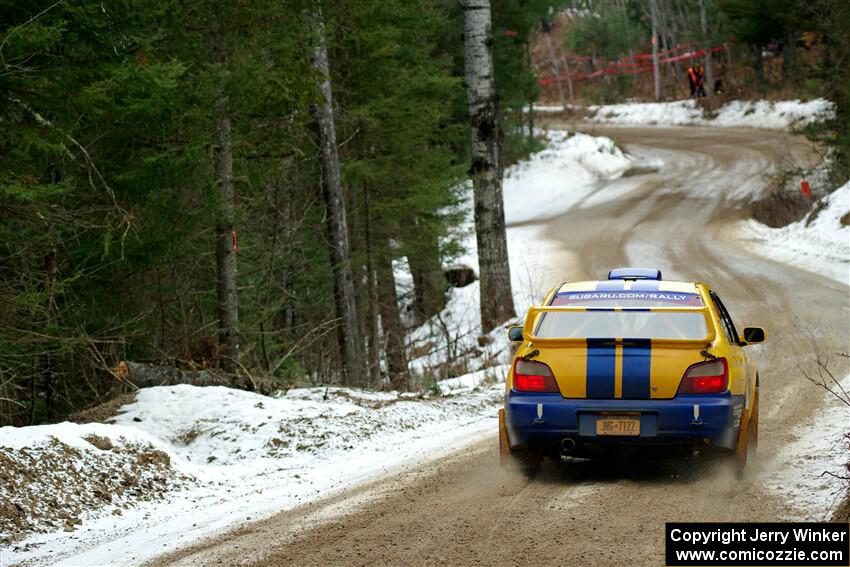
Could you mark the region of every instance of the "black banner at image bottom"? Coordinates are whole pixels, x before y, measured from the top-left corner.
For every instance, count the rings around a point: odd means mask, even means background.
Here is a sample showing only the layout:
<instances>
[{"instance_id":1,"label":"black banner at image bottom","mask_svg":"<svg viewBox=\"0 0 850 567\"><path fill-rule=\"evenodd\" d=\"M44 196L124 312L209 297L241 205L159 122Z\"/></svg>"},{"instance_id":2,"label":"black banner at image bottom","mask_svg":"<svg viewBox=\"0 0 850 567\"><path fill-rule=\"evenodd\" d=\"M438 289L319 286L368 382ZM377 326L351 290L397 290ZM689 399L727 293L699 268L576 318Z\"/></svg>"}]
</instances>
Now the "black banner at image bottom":
<instances>
[{"instance_id":1,"label":"black banner at image bottom","mask_svg":"<svg viewBox=\"0 0 850 567\"><path fill-rule=\"evenodd\" d=\"M748 567L798 566L817 567L850 566L850 524L842 523L666 523L666 565L670 567L725 566Z\"/></svg>"}]
</instances>

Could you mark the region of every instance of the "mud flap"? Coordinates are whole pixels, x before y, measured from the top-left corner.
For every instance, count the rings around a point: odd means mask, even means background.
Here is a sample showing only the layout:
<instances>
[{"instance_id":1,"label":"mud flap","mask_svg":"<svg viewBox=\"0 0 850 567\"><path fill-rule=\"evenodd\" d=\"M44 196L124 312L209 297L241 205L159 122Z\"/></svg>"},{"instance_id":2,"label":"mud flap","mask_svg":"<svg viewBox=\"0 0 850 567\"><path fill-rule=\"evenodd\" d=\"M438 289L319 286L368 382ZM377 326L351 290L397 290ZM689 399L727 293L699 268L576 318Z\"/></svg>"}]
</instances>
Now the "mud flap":
<instances>
[{"instance_id":1,"label":"mud flap","mask_svg":"<svg viewBox=\"0 0 850 567\"><path fill-rule=\"evenodd\" d=\"M499 425L499 437L500 463L503 468L511 470L516 470L531 471L539 468L542 463L542 459L539 453L525 448L512 451L506 426L505 410L503 408L498 411Z\"/></svg>"},{"instance_id":2,"label":"mud flap","mask_svg":"<svg viewBox=\"0 0 850 567\"><path fill-rule=\"evenodd\" d=\"M736 474L742 478L747 464L748 450L748 437L750 417L750 411L744 410L745 415L742 416L741 424L739 430L738 439L734 455L733 462Z\"/></svg>"},{"instance_id":3,"label":"mud flap","mask_svg":"<svg viewBox=\"0 0 850 567\"><path fill-rule=\"evenodd\" d=\"M757 389L749 410L745 410L745 414L742 418L734 459L736 473L739 477L743 477L748 462L754 460L758 442L758 404L759 400L758 391Z\"/></svg>"},{"instance_id":4,"label":"mud flap","mask_svg":"<svg viewBox=\"0 0 850 567\"><path fill-rule=\"evenodd\" d=\"M513 463L510 448L509 440L506 428L505 417L505 410L503 408L498 410L499 436L500 462L503 467L510 467Z\"/></svg>"},{"instance_id":5,"label":"mud flap","mask_svg":"<svg viewBox=\"0 0 850 567\"><path fill-rule=\"evenodd\" d=\"M758 441L759 403L758 404L759 399L758 388L756 392L754 407L754 413L751 419L750 432L750 438L749 442L750 446L751 456L755 456L758 445Z\"/></svg>"}]
</instances>

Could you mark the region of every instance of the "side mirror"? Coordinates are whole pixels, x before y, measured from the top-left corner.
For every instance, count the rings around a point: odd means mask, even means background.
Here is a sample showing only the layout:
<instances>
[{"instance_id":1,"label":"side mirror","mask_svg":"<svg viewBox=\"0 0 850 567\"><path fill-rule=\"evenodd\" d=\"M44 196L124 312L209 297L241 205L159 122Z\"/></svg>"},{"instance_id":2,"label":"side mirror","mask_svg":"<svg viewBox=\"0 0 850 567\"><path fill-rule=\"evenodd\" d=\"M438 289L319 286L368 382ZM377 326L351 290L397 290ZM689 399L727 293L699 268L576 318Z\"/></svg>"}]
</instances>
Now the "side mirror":
<instances>
[{"instance_id":1,"label":"side mirror","mask_svg":"<svg viewBox=\"0 0 850 567\"><path fill-rule=\"evenodd\" d=\"M509 340L515 342L519 342L523 341L523 326L511 326L508 331L508 336Z\"/></svg>"},{"instance_id":2,"label":"side mirror","mask_svg":"<svg viewBox=\"0 0 850 567\"><path fill-rule=\"evenodd\" d=\"M747 327L743 329L742 339L743 337L743 344L755 344L764 342L766 338L766 334L763 328L759 327Z\"/></svg>"}]
</instances>

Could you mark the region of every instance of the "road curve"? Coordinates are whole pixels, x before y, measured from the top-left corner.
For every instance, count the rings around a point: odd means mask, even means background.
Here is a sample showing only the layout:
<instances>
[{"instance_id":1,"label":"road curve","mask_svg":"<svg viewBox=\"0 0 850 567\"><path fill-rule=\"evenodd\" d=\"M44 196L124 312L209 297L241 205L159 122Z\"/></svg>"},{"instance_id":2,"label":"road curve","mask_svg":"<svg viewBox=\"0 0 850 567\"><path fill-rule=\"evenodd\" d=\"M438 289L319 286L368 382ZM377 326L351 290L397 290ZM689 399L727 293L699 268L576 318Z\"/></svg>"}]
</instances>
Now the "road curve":
<instances>
[{"instance_id":1,"label":"road curve","mask_svg":"<svg viewBox=\"0 0 850 567\"><path fill-rule=\"evenodd\" d=\"M597 278L613 265L659 266L668 278L707 280L719 291L738 324L761 324L769 329L769 343L752 349L762 372L759 461L743 481L735 481L729 472L697 458L668 461L575 462L562 467L547 466L535 480L502 472L498 466L496 429L490 441L470 445L424 469L410 470L324 501L254 523L159 559L156 564L357 565L663 565L663 524L668 521L774 521L799 513L773 491L766 490L761 482L778 468L793 469L797 464L778 460L776 451L793 438L792 429L814 418L823 399L821 392L802 378L800 369L814 363L814 340L824 352L846 351L850 328L850 296L847 285L752 254L733 238L731 226L746 215L746 193L760 190L770 169L790 161L798 163L814 159L810 147L803 139L777 132L704 128L585 128L611 137L636 157L664 162L659 172L606 184L605 190L621 192L616 200L594 203L592 199L559 217L545 221L545 235L575 259L564 279ZM847 359L837 359L834 369L839 376L848 374Z\"/></svg>"}]
</instances>

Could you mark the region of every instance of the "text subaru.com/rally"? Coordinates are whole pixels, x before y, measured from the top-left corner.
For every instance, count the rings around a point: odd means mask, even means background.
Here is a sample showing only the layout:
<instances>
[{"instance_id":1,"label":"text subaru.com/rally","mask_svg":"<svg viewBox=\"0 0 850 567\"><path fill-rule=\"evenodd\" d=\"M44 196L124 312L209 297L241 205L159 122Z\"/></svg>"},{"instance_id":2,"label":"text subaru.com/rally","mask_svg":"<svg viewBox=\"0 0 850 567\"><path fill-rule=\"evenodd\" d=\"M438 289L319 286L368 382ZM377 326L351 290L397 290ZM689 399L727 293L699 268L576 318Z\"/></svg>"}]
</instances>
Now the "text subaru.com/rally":
<instances>
[{"instance_id":1,"label":"text subaru.com/rally","mask_svg":"<svg viewBox=\"0 0 850 567\"><path fill-rule=\"evenodd\" d=\"M499 414L500 452L504 466L534 469L544 456L592 456L617 445L715 450L732 457L741 473L754 452L758 441L759 378L757 369L743 348L765 340L765 331L759 327L746 327L740 335L718 294L704 283L664 281L658 269L612 269L607 280L559 284L548 293L542 307L530 307L523 326L510 328L509 337L519 343L507 378L505 404Z\"/></svg>"}]
</instances>

